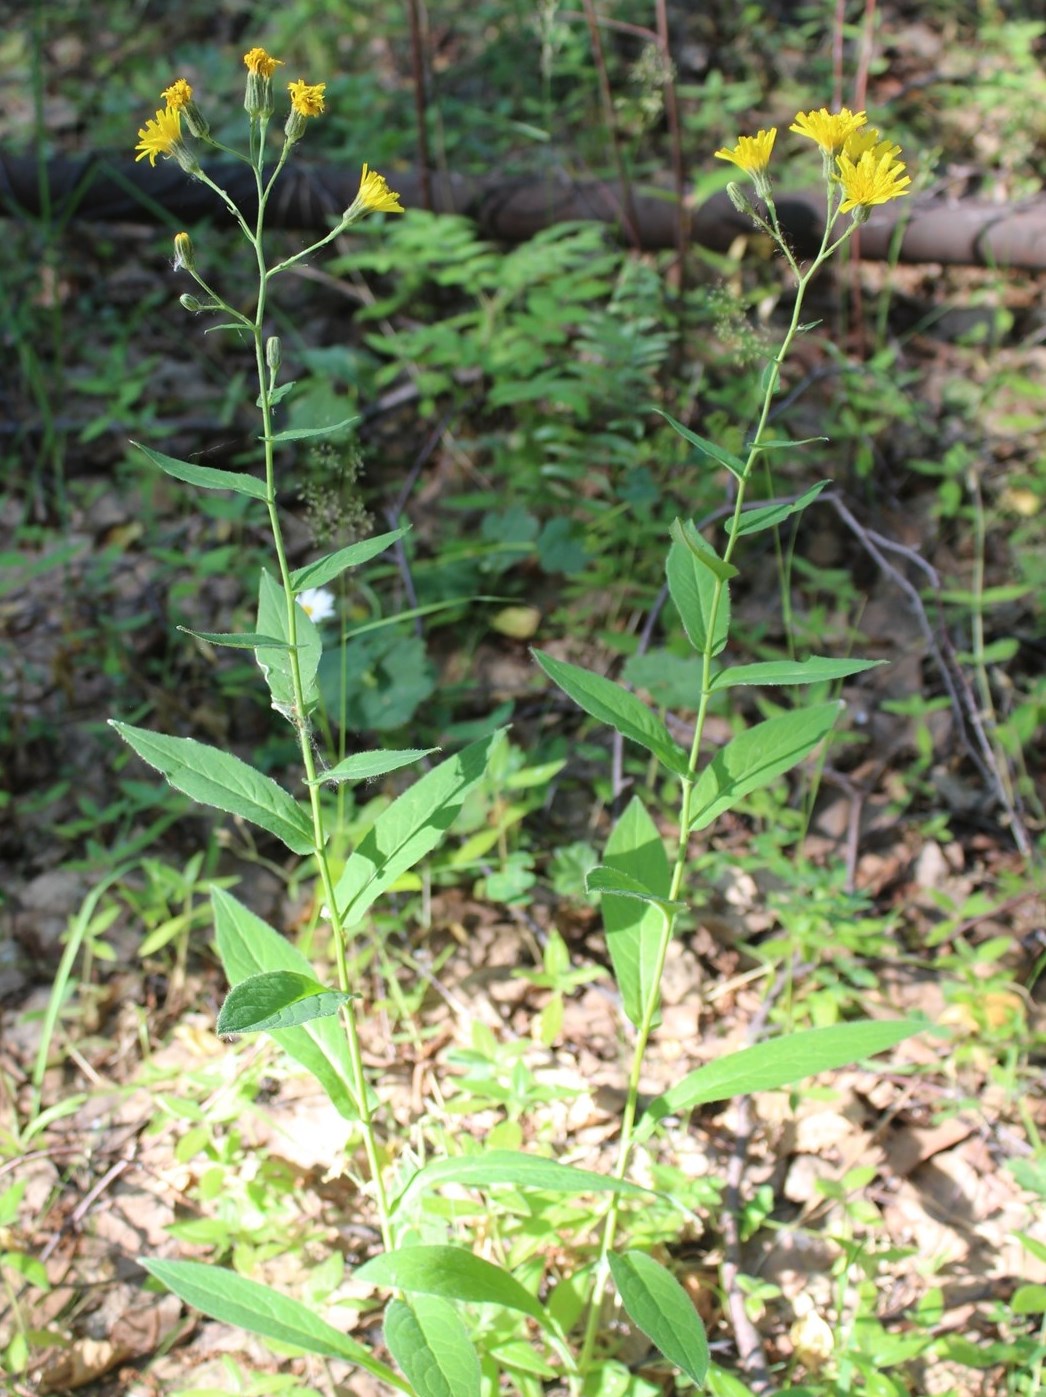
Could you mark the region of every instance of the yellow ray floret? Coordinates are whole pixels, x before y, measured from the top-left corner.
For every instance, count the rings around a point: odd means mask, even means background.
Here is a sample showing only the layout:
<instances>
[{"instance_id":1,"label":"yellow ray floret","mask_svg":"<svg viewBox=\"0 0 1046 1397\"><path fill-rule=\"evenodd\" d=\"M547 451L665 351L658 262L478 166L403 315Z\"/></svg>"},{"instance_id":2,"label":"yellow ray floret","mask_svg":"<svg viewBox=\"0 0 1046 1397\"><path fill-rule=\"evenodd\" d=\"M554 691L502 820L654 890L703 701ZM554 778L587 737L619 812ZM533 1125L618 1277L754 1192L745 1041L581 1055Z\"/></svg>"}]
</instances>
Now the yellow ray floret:
<instances>
[{"instance_id":1,"label":"yellow ray floret","mask_svg":"<svg viewBox=\"0 0 1046 1397\"><path fill-rule=\"evenodd\" d=\"M261 47L254 47L246 53L243 60L250 73L266 78L271 78L274 72L275 67L282 64L282 60L278 60L272 57Z\"/></svg>"},{"instance_id":2,"label":"yellow ray floret","mask_svg":"<svg viewBox=\"0 0 1046 1397\"><path fill-rule=\"evenodd\" d=\"M169 87L163 91L161 95L169 108L179 111L187 106L192 99L193 89L186 79L180 78Z\"/></svg>"},{"instance_id":3,"label":"yellow ray floret","mask_svg":"<svg viewBox=\"0 0 1046 1397\"><path fill-rule=\"evenodd\" d=\"M363 205L366 209L376 212L404 212L397 193L390 190L385 177L370 169L364 164L356 202Z\"/></svg>"},{"instance_id":4,"label":"yellow ray floret","mask_svg":"<svg viewBox=\"0 0 1046 1397\"><path fill-rule=\"evenodd\" d=\"M888 153L893 157L898 157L901 153L900 146L881 138L878 129L873 127L866 127L851 134L845 141L843 152L856 163L866 152L871 151L877 160Z\"/></svg>"},{"instance_id":5,"label":"yellow ray floret","mask_svg":"<svg viewBox=\"0 0 1046 1397\"><path fill-rule=\"evenodd\" d=\"M813 140L824 150L832 154L837 154L843 150L849 137L866 123L866 115L863 111L855 113L846 107L835 113L830 113L825 107L815 111L799 113L789 129Z\"/></svg>"},{"instance_id":6,"label":"yellow ray floret","mask_svg":"<svg viewBox=\"0 0 1046 1397\"><path fill-rule=\"evenodd\" d=\"M288 84L293 110L303 117L315 117L324 112L324 101L325 83L311 85L300 79Z\"/></svg>"},{"instance_id":7,"label":"yellow ray floret","mask_svg":"<svg viewBox=\"0 0 1046 1397\"><path fill-rule=\"evenodd\" d=\"M157 111L155 118L147 121L145 127L139 130L139 143L136 147L136 162L147 156L154 167L158 155L169 155L181 138L180 113L175 107L168 106Z\"/></svg>"},{"instance_id":8,"label":"yellow ray floret","mask_svg":"<svg viewBox=\"0 0 1046 1397\"><path fill-rule=\"evenodd\" d=\"M910 177L904 173L906 166L892 155L889 150L878 157L874 150L865 151L856 162L844 152L836 158L844 197L839 211L844 213L860 207L868 208L907 194Z\"/></svg>"},{"instance_id":9,"label":"yellow ray floret","mask_svg":"<svg viewBox=\"0 0 1046 1397\"><path fill-rule=\"evenodd\" d=\"M776 127L768 130L760 129L754 137L740 136L733 149L721 148L714 153L714 157L732 162L750 176L765 170L769 162L777 134Z\"/></svg>"}]
</instances>

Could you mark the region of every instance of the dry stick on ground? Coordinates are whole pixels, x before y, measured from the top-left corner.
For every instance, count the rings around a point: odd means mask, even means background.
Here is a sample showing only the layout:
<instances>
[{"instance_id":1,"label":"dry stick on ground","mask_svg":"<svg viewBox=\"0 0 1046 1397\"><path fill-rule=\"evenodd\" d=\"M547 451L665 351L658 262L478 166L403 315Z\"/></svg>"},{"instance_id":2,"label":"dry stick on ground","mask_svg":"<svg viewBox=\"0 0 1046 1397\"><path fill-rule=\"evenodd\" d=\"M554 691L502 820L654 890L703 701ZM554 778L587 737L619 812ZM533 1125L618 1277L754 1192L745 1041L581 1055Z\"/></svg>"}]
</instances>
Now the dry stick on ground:
<instances>
[{"instance_id":1,"label":"dry stick on ground","mask_svg":"<svg viewBox=\"0 0 1046 1397\"><path fill-rule=\"evenodd\" d=\"M948 696L963 748L1007 815L1017 848L1024 858L1031 855L1032 843L1018 811L1008 795L1007 784L1002 778L995 753L984 727L983 719L960 666L954 661L951 643L946 634L935 632L919 591L906 575L885 556L885 551L895 552L924 573L937 594L940 589L940 579L934 568L914 550L867 528L858 521L835 492L826 492L819 498L831 506L883 572L901 589L908 601Z\"/></svg>"}]
</instances>

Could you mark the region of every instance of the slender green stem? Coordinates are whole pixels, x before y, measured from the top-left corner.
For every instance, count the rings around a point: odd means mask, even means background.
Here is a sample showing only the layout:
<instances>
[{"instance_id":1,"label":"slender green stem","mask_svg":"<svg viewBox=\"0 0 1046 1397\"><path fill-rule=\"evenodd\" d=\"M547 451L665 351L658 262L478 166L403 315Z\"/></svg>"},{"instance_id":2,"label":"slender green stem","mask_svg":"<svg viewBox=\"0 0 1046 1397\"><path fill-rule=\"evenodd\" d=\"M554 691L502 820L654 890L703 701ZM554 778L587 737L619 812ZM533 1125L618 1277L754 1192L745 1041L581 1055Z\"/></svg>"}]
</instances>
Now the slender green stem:
<instances>
[{"instance_id":1,"label":"slender green stem","mask_svg":"<svg viewBox=\"0 0 1046 1397\"><path fill-rule=\"evenodd\" d=\"M823 263L853 231L853 222L836 242L829 242L836 217L831 208L831 197L821 249L805 272L800 272L783 241L779 238L797 277L796 295L789 326L766 374L763 398L744 467L739 477L723 560L729 564L736 547L747 486L760 452L783 365L800 328L802 308L808 285ZM703 678L686 776L680 778L681 791L679 825L668 896L670 903L678 902L685 875L692 817L691 805L711 696L712 664L717 650L716 623L722 605L725 583L717 574L706 621L707 636L701 657ZM614 1176L625 1179L633 1151L642 1064L660 1004L660 983L674 927L675 915L670 909L665 913L653 973L634 1042ZM600 1312L609 1273L608 1258L615 1242L622 1197L615 1193L607 1206L600 1243L600 1253L594 1274L578 1368L581 1375L575 1390L590 1366L598 1337ZM777 229L776 210L769 206L773 227Z\"/></svg>"},{"instance_id":2,"label":"slender green stem","mask_svg":"<svg viewBox=\"0 0 1046 1397\"><path fill-rule=\"evenodd\" d=\"M290 717L297 734L310 806L315 857L332 933L340 990L350 992L346 933L335 893L335 884L326 847L327 835L297 644L298 611L277 504L271 394L275 385L275 371L270 372L266 360L264 330L268 283L275 270L266 268L263 239L267 198L291 148L286 142L272 177L263 185L261 141L254 165L258 194L257 224L254 230L245 229L257 259L259 282L258 298L252 328L263 430L266 501L277 564L286 602L286 625L293 708ZM385 1248L392 1248L393 1238L388 1199L384 1186L354 1006L351 1000L343 1006L342 1017L348 1048L352 1089Z\"/></svg>"}]
</instances>

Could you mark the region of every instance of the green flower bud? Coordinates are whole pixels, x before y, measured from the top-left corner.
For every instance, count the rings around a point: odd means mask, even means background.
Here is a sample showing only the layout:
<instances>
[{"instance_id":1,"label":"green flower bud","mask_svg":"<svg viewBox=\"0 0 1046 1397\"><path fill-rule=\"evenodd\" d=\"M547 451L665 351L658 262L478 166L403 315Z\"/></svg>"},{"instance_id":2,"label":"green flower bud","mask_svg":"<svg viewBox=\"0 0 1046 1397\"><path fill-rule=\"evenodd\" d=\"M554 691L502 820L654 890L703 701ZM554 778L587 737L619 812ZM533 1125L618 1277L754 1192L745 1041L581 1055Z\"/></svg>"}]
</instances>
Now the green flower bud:
<instances>
[{"instance_id":1,"label":"green flower bud","mask_svg":"<svg viewBox=\"0 0 1046 1397\"><path fill-rule=\"evenodd\" d=\"M175 235L174 243L175 259L174 265L176 270L185 269L191 272L195 267L195 259L191 240L188 234L183 231Z\"/></svg>"},{"instance_id":2,"label":"green flower bud","mask_svg":"<svg viewBox=\"0 0 1046 1397\"><path fill-rule=\"evenodd\" d=\"M266 342L265 351L266 363L271 373L276 374L282 362L281 342L278 336L270 336Z\"/></svg>"}]
</instances>

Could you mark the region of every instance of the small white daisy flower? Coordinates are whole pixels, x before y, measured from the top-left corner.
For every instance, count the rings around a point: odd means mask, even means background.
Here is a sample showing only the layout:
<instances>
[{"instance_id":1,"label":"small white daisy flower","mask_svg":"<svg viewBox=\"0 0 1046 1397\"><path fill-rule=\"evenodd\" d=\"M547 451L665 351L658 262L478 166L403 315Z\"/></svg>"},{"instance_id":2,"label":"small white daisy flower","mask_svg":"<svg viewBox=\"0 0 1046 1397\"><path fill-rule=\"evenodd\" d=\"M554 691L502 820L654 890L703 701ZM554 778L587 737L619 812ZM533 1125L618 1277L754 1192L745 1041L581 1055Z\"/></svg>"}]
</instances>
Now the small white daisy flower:
<instances>
[{"instance_id":1,"label":"small white daisy flower","mask_svg":"<svg viewBox=\"0 0 1046 1397\"><path fill-rule=\"evenodd\" d=\"M296 596L296 601L305 611L314 623L319 623L332 618L335 614L334 596L329 590L322 588L311 588L304 590Z\"/></svg>"}]
</instances>

